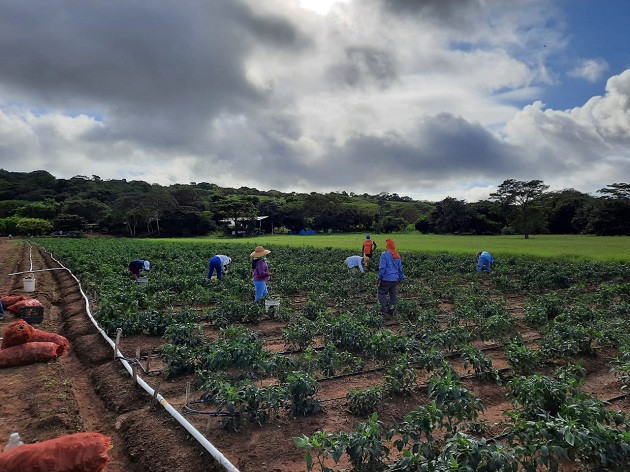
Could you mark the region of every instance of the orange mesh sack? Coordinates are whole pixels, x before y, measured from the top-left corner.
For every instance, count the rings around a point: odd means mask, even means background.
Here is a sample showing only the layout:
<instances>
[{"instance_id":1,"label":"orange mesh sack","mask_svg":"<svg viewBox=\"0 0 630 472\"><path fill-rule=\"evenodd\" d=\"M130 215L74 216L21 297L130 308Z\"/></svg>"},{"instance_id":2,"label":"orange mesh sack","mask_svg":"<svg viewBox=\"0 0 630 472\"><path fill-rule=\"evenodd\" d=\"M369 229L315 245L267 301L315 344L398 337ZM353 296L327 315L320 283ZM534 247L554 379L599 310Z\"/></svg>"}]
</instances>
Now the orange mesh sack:
<instances>
[{"instance_id":1,"label":"orange mesh sack","mask_svg":"<svg viewBox=\"0 0 630 472\"><path fill-rule=\"evenodd\" d=\"M29 342L52 342L59 345L63 347L64 353L70 346L68 339L61 335L55 333L49 332L35 328L33 328L31 337Z\"/></svg>"},{"instance_id":2,"label":"orange mesh sack","mask_svg":"<svg viewBox=\"0 0 630 472\"><path fill-rule=\"evenodd\" d=\"M102 472L109 460L107 452L110 448L110 438L99 433L88 432L86 433L76 433L37 443L27 444L13 448L0 454L0 472L23 472L27 471L48 472Z\"/></svg>"},{"instance_id":3,"label":"orange mesh sack","mask_svg":"<svg viewBox=\"0 0 630 472\"><path fill-rule=\"evenodd\" d=\"M0 368L20 366L21 365L27 365L40 362L47 362L61 356L64 352L64 348L54 343L48 342L30 342L0 350ZM0 472L3 472L1 468Z\"/></svg>"},{"instance_id":4,"label":"orange mesh sack","mask_svg":"<svg viewBox=\"0 0 630 472\"><path fill-rule=\"evenodd\" d=\"M42 304L36 299L30 298L32 299L25 299L18 301L17 302L13 304L8 306L7 309L17 314L20 314L23 307L32 306L42 306Z\"/></svg>"},{"instance_id":5,"label":"orange mesh sack","mask_svg":"<svg viewBox=\"0 0 630 472\"><path fill-rule=\"evenodd\" d=\"M16 303L20 301L25 299L25 297L21 295L19 296L4 296L0 298L1 302L4 307L7 307Z\"/></svg>"},{"instance_id":6,"label":"orange mesh sack","mask_svg":"<svg viewBox=\"0 0 630 472\"><path fill-rule=\"evenodd\" d=\"M18 320L9 324L5 330L0 348L0 349L4 349L26 343L31 340L33 329L28 323L23 320Z\"/></svg>"}]
</instances>

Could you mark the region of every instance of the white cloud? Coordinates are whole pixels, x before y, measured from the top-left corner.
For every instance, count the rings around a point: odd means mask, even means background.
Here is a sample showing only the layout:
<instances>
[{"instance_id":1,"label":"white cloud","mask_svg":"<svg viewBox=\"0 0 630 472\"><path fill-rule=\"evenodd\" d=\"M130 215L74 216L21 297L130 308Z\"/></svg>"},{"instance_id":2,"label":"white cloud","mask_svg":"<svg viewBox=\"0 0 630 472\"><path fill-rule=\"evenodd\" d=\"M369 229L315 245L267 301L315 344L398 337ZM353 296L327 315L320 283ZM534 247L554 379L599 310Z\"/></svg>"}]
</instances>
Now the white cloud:
<instances>
[{"instance_id":1,"label":"white cloud","mask_svg":"<svg viewBox=\"0 0 630 472\"><path fill-rule=\"evenodd\" d=\"M226 186L303 191L393 192L430 198L448 196L474 201L507 178L549 180L580 189L580 185L602 187L609 183L612 168L627 169L627 73L609 79L606 97L594 97L581 108L568 111L548 110L538 102L546 86L563 78L549 63L549 56L562 53L569 43L560 13L549 0L516 0L507 5L501 0L440 1L347 0L306 5L306 0L210 0L206 2L154 0L150 3L104 2L95 7L80 0L63 0L63 10L44 0L2 0L0 6L0 167L14 171L47 170L59 178L95 174L105 178L134 178L164 184L208 181ZM604 72L605 63L596 61L582 66L579 77L593 77Z\"/></svg>"},{"instance_id":2,"label":"white cloud","mask_svg":"<svg viewBox=\"0 0 630 472\"><path fill-rule=\"evenodd\" d=\"M609 65L607 61L601 58L599 59L593 59L583 60L574 68L567 73L569 77L580 78L593 83L601 79L604 73L609 69Z\"/></svg>"}]
</instances>

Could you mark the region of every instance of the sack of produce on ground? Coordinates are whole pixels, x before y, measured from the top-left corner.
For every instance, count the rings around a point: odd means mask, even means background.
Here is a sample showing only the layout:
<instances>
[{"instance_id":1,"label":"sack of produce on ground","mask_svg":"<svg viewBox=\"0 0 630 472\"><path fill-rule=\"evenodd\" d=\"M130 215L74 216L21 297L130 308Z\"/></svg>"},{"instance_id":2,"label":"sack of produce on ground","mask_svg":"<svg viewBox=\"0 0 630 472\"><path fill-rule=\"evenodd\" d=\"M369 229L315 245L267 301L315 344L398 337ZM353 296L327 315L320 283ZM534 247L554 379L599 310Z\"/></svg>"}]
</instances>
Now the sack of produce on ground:
<instances>
[{"instance_id":1,"label":"sack of produce on ground","mask_svg":"<svg viewBox=\"0 0 630 472\"><path fill-rule=\"evenodd\" d=\"M108 452L111 438L95 432L86 432L67 435L38 443L26 444L13 448L8 451L0 453L0 472L23 472L27 471L50 472L101 472L109 461Z\"/></svg>"},{"instance_id":2,"label":"sack of produce on ground","mask_svg":"<svg viewBox=\"0 0 630 472\"><path fill-rule=\"evenodd\" d=\"M29 342L0 350L0 368L20 366L21 365L27 365L40 362L47 362L61 356L65 351L64 347L50 342ZM2 472L2 468L0 466L0 472Z\"/></svg>"},{"instance_id":3,"label":"sack of produce on ground","mask_svg":"<svg viewBox=\"0 0 630 472\"><path fill-rule=\"evenodd\" d=\"M0 345L0 349L4 349L23 344L29 341L32 337L33 329L25 320L18 320L17 321L11 322L4 331L2 342Z\"/></svg>"},{"instance_id":4,"label":"sack of produce on ground","mask_svg":"<svg viewBox=\"0 0 630 472\"><path fill-rule=\"evenodd\" d=\"M64 347L64 353L70 346L68 339L61 335L55 333L49 332L35 328L33 328L31 337L29 342L52 342Z\"/></svg>"},{"instance_id":5,"label":"sack of produce on ground","mask_svg":"<svg viewBox=\"0 0 630 472\"><path fill-rule=\"evenodd\" d=\"M33 298L25 299L18 301L13 304L8 306L7 309L13 312L13 313L20 314L23 307L34 306L41 306L43 305L36 299Z\"/></svg>"},{"instance_id":6,"label":"sack of produce on ground","mask_svg":"<svg viewBox=\"0 0 630 472\"><path fill-rule=\"evenodd\" d=\"M25 299L25 297L21 295L17 296L3 296L0 298L1 304L2 302L3 307L7 307Z\"/></svg>"}]
</instances>

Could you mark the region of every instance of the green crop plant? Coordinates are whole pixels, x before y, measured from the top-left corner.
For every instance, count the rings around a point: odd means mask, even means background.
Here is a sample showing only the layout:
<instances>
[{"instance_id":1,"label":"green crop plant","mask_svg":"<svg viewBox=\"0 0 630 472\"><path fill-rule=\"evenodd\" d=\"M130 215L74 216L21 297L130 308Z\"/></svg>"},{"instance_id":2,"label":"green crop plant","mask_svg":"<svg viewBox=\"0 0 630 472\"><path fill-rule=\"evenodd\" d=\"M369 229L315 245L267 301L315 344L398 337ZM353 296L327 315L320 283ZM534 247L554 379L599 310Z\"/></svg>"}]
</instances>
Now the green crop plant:
<instances>
[{"instance_id":1,"label":"green crop plant","mask_svg":"<svg viewBox=\"0 0 630 472\"><path fill-rule=\"evenodd\" d=\"M188 345L164 344L157 349L158 353L167 367L167 377L175 376L193 373L200 362L200 352L195 348Z\"/></svg>"},{"instance_id":2,"label":"green crop plant","mask_svg":"<svg viewBox=\"0 0 630 472\"><path fill-rule=\"evenodd\" d=\"M411 340L405 336L395 334L390 330L384 329L371 334L365 343L365 351L369 353L372 358L384 361L386 361L407 351L407 346L410 344Z\"/></svg>"},{"instance_id":3,"label":"green crop plant","mask_svg":"<svg viewBox=\"0 0 630 472\"><path fill-rule=\"evenodd\" d=\"M525 320L530 324L537 327L546 325L551 320L562 313L565 307L566 302L561 295L555 292L551 292L546 294L532 296L526 305L524 310Z\"/></svg>"},{"instance_id":4,"label":"green crop plant","mask_svg":"<svg viewBox=\"0 0 630 472\"><path fill-rule=\"evenodd\" d=\"M346 395L347 406L350 413L356 416L362 416L373 413L375 411L382 405L383 399L383 388L379 385L374 385L365 389L353 389L352 387Z\"/></svg>"},{"instance_id":5,"label":"green crop plant","mask_svg":"<svg viewBox=\"0 0 630 472\"><path fill-rule=\"evenodd\" d=\"M342 313L338 315L329 314L324 319L318 320L318 325L326 343L332 343L337 346L352 350L364 350L366 342L370 335L370 329L349 313Z\"/></svg>"},{"instance_id":6,"label":"green crop plant","mask_svg":"<svg viewBox=\"0 0 630 472\"><path fill-rule=\"evenodd\" d=\"M417 372L405 354L399 357L397 362L387 368L385 374L385 381L384 388L386 392L394 394L410 394L417 386Z\"/></svg>"},{"instance_id":7,"label":"green crop plant","mask_svg":"<svg viewBox=\"0 0 630 472\"><path fill-rule=\"evenodd\" d=\"M326 466L327 459L330 458L337 464L344 452L344 446L339 440L339 435L330 433L323 431L316 431L310 436L304 435L300 437L294 437L293 441L298 448L306 450L304 457L306 463L307 471L312 471L315 465L319 466L320 472L335 472L335 470Z\"/></svg>"},{"instance_id":8,"label":"green crop plant","mask_svg":"<svg viewBox=\"0 0 630 472\"><path fill-rule=\"evenodd\" d=\"M245 412L252 421L256 421L260 425L268 422L273 418L277 416L280 410L285 409L289 401L287 387L286 385L271 385L263 387L258 387L253 384L247 384L242 389L245 405Z\"/></svg>"},{"instance_id":9,"label":"green crop plant","mask_svg":"<svg viewBox=\"0 0 630 472\"><path fill-rule=\"evenodd\" d=\"M365 361L360 357L356 357L346 351L338 351L333 344L327 344L324 348L316 353L314 357L315 364L325 377L331 377L335 375L339 372L346 373L355 372L359 372L364 369Z\"/></svg>"},{"instance_id":10,"label":"green crop plant","mask_svg":"<svg viewBox=\"0 0 630 472\"><path fill-rule=\"evenodd\" d=\"M460 352L460 356L463 361L464 368L468 369L470 366L475 374L481 377L497 381L499 380L497 372L492 367L492 361L485 353L475 346L469 344L461 347Z\"/></svg>"},{"instance_id":11,"label":"green crop plant","mask_svg":"<svg viewBox=\"0 0 630 472\"><path fill-rule=\"evenodd\" d=\"M460 385L458 376L452 368L447 367L433 373L429 381L428 392L430 398L435 400L437 406L443 413L447 432L453 432L457 431L458 424L465 420L472 421L477 419L480 411L483 411L484 407L481 401L472 395L469 390Z\"/></svg>"},{"instance_id":12,"label":"green crop plant","mask_svg":"<svg viewBox=\"0 0 630 472\"><path fill-rule=\"evenodd\" d=\"M428 404L422 405L407 414L402 423L395 425L391 434L395 439L393 444L399 452L404 451L408 453L402 461L397 464L401 471L410 464L412 456L420 455L424 458L429 459L436 457L439 449L437 443L437 439L433 434L435 430L441 429L444 419L444 414L437 406L434 399ZM425 440L422 439L424 435Z\"/></svg>"},{"instance_id":13,"label":"green crop plant","mask_svg":"<svg viewBox=\"0 0 630 472\"><path fill-rule=\"evenodd\" d=\"M581 354L593 354L593 343L595 336L594 329L574 322L563 319L556 319L551 325L549 330L544 335L540 342L540 349L547 359L560 358L564 358Z\"/></svg>"},{"instance_id":14,"label":"green crop plant","mask_svg":"<svg viewBox=\"0 0 630 472\"><path fill-rule=\"evenodd\" d=\"M168 326L165 330L163 337L164 340L168 343L176 345L198 346L204 343L204 331L201 325L193 323L175 323Z\"/></svg>"},{"instance_id":15,"label":"green crop plant","mask_svg":"<svg viewBox=\"0 0 630 472\"><path fill-rule=\"evenodd\" d=\"M298 371L294 371L286 378L286 384L289 394L291 414L294 416L304 416L321 411L321 403L314 397L319 388L317 381L307 374Z\"/></svg>"},{"instance_id":16,"label":"green crop plant","mask_svg":"<svg viewBox=\"0 0 630 472\"><path fill-rule=\"evenodd\" d=\"M318 327L313 321L297 316L298 317L293 317L286 327L287 328L282 329L282 337L289 350L293 350L300 351L304 350L315 343L313 336L317 333Z\"/></svg>"},{"instance_id":17,"label":"green crop plant","mask_svg":"<svg viewBox=\"0 0 630 472\"><path fill-rule=\"evenodd\" d=\"M486 341L490 340L501 341L506 338L510 337L515 334L517 329L515 321L510 315L509 313L505 312L505 313L493 315L483 320L478 329L480 339Z\"/></svg>"},{"instance_id":18,"label":"green crop plant","mask_svg":"<svg viewBox=\"0 0 630 472\"><path fill-rule=\"evenodd\" d=\"M518 407L520 412L527 418L534 419L539 415L546 413L555 416L568 401L579 394L579 386L583 383L583 379L580 379L566 371L559 371L556 378L549 377L539 374L525 377L521 376L511 379L508 384L513 401Z\"/></svg>"},{"instance_id":19,"label":"green crop plant","mask_svg":"<svg viewBox=\"0 0 630 472\"><path fill-rule=\"evenodd\" d=\"M469 435L457 431L453 436L449 437L435 462L435 470L493 472L493 471L510 472L518 472L518 464L509 449L498 443L487 440L485 438L477 439Z\"/></svg>"},{"instance_id":20,"label":"green crop plant","mask_svg":"<svg viewBox=\"0 0 630 472\"><path fill-rule=\"evenodd\" d=\"M507 361L517 375L528 375L540 369L544 362L544 357L541 351L528 347L521 342L513 339L505 343L505 352L507 357Z\"/></svg>"},{"instance_id":21,"label":"green crop plant","mask_svg":"<svg viewBox=\"0 0 630 472\"><path fill-rule=\"evenodd\" d=\"M389 456L389 449L386 445L390 438L384 430L384 426L382 422L378 420L378 413L374 413L366 422L358 423L354 430L347 434L343 433L338 435L338 441L342 444L352 466L354 471L379 472L385 470Z\"/></svg>"},{"instance_id":22,"label":"green crop plant","mask_svg":"<svg viewBox=\"0 0 630 472\"><path fill-rule=\"evenodd\" d=\"M621 389L627 396L630 392L630 342L620 348L620 356L614 359L614 373L619 379L621 383Z\"/></svg>"}]
</instances>

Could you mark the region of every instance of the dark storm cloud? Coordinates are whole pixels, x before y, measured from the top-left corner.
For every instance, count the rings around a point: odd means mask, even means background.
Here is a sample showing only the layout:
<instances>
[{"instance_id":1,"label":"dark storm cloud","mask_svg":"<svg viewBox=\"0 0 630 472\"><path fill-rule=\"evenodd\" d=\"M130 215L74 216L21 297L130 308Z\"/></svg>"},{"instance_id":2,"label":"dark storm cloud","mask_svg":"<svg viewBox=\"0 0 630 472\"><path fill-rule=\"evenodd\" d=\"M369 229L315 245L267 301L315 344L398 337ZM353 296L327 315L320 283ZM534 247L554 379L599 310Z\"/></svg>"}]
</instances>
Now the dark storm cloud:
<instances>
[{"instance_id":1,"label":"dark storm cloud","mask_svg":"<svg viewBox=\"0 0 630 472\"><path fill-rule=\"evenodd\" d=\"M255 13L245 4L236 0L199 2L192 0L173 2L162 0L134 2L68 0L55 2L44 0L3 0L0 5L0 83L20 105L42 109L58 109L70 114L90 112L108 124L104 135L92 135L91 139L131 140L158 147L184 145L200 134L209 121L223 112L242 113L264 101L266 97L245 79L244 64L253 46L261 44L279 48L302 48L309 43L288 21L277 17Z\"/></svg>"},{"instance_id":2,"label":"dark storm cloud","mask_svg":"<svg viewBox=\"0 0 630 472\"><path fill-rule=\"evenodd\" d=\"M340 82L349 86L354 87L364 85L375 85L379 87L384 88L391 84L395 79L397 74L396 59L392 55L385 51L372 47L347 47L345 53L345 61L331 68L329 74L330 78L336 82Z\"/></svg>"},{"instance_id":3,"label":"dark storm cloud","mask_svg":"<svg viewBox=\"0 0 630 472\"><path fill-rule=\"evenodd\" d=\"M444 113L419 121L415 130L405 135L392 132L384 136L363 135L354 137L341 145L330 144L319 158L309 159L299 154L291 143L275 135L268 134L261 138L259 144L265 144L257 149L263 155L261 159L251 159L243 172L249 176L264 175L265 187L281 189L290 188L302 179L314 188L354 190L368 188L404 186L408 188L418 184L429 186L441 185L445 181L463 181L481 177L496 181L517 175L528 167L519 150L501 141L481 126L452 115Z\"/></svg>"},{"instance_id":4,"label":"dark storm cloud","mask_svg":"<svg viewBox=\"0 0 630 472\"><path fill-rule=\"evenodd\" d=\"M470 25L478 15L483 6L487 3L482 0L372 0L383 7L386 11L403 16L414 16L425 18L455 27L460 27L464 25Z\"/></svg>"}]
</instances>

